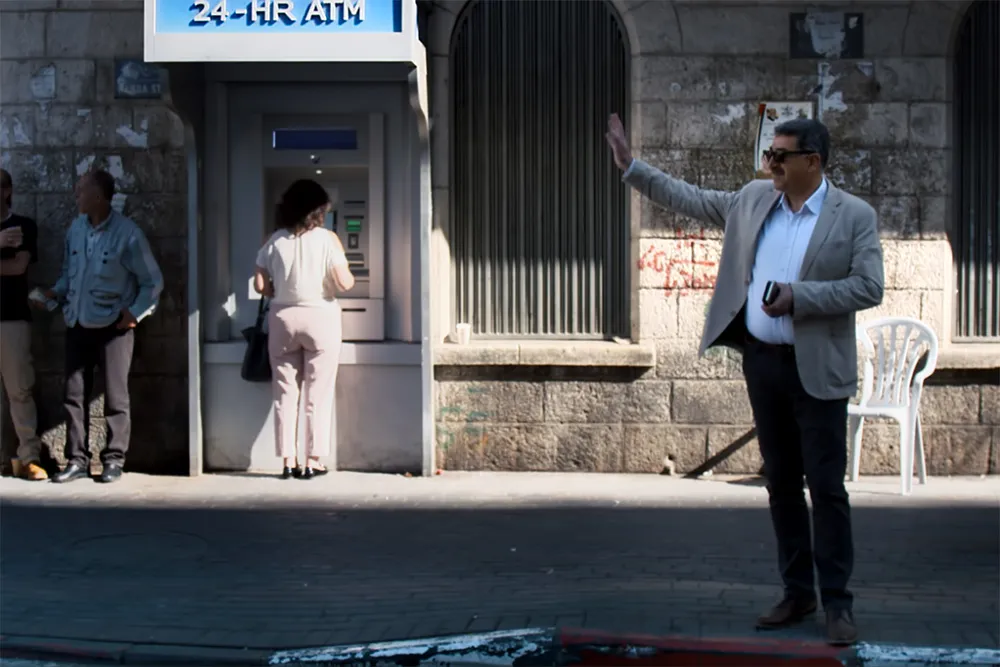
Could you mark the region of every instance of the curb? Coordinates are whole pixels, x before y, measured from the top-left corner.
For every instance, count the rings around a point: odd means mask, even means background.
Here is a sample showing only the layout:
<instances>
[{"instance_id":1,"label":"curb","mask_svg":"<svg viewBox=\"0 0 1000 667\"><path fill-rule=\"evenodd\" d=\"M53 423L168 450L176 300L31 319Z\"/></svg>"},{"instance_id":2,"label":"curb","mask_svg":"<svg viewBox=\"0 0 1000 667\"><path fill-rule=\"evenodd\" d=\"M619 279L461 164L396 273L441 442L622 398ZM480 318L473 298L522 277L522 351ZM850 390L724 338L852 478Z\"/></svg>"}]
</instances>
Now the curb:
<instances>
[{"instance_id":1,"label":"curb","mask_svg":"<svg viewBox=\"0 0 1000 667\"><path fill-rule=\"evenodd\" d=\"M248 649L186 645L103 642L17 635L0 635L0 657L39 658L138 665L144 664L197 666L276 665L299 665L314 664L373 667L377 665L418 667L434 665L481 667L488 665L500 667L609 666L675 667L691 665L706 667L756 667L763 664L787 667L874 667L961 666L983 667L1000 665L1000 650L983 648L939 648L860 643L852 647L837 648L815 641L779 639L696 638L605 633L598 631L563 628L529 628L518 630L470 634L397 641L284 650Z\"/></svg>"}]
</instances>

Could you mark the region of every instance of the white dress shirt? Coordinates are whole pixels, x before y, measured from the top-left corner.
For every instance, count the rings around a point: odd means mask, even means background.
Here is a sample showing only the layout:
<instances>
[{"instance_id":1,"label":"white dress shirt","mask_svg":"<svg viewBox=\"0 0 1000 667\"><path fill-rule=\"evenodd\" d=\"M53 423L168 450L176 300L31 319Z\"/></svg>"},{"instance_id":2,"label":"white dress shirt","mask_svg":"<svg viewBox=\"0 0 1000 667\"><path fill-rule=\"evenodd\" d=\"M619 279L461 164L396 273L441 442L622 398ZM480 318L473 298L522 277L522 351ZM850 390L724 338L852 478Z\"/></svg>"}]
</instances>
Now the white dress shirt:
<instances>
[{"instance_id":1,"label":"white dress shirt","mask_svg":"<svg viewBox=\"0 0 1000 667\"><path fill-rule=\"evenodd\" d=\"M816 225L828 188L826 178L797 213L792 211L783 195L764 223L758 239L748 292L746 311L746 326L750 334L760 341L771 344L794 344L794 328L791 316L771 317L762 310L762 298L767 282L772 281L787 284L798 280L807 247Z\"/></svg>"}]
</instances>

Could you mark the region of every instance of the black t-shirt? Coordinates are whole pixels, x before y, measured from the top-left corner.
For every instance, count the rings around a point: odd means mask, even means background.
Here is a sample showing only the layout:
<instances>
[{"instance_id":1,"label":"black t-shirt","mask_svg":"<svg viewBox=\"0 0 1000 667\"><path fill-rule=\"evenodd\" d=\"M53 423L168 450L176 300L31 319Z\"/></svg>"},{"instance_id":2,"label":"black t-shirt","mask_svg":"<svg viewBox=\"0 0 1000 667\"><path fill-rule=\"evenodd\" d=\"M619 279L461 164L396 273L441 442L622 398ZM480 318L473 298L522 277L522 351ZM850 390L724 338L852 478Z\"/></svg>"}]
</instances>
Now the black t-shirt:
<instances>
[{"instance_id":1,"label":"black t-shirt","mask_svg":"<svg viewBox=\"0 0 1000 667\"><path fill-rule=\"evenodd\" d=\"M31 320L31 310L28 303L28 284L26 274L0 276L0 321ZM19 252L25 251L30 253L30 263L36 263L38 254L37 237L37 227L35 222L29 218L12 213L8 219L0 223L0 231L12 227L21 227L23 237L22 244L17 248L9 247L0 248L0 259L6 260L14 259Z\"/></svg>"}]
</instances>

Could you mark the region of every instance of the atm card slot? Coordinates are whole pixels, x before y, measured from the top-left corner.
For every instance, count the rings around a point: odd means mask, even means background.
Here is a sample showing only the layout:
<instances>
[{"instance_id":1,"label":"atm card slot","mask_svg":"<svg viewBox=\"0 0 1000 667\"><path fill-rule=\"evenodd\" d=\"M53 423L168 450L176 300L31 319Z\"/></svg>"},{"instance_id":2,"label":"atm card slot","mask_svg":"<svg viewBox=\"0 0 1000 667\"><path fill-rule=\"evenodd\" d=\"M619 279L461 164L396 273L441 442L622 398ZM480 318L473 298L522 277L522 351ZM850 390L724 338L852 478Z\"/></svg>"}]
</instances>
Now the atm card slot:
<instances>
[{"instance_id":1,"label":"atm card slot","mask_svg":"<svg viewBox=\"0 0 1000 667\"><path fill-rule=\"evenodd\" d=\"M355 269L351 267L351 271L355 278L368 278L370 273L369 269L361 268Z\"/></svg>"}]
</instances>

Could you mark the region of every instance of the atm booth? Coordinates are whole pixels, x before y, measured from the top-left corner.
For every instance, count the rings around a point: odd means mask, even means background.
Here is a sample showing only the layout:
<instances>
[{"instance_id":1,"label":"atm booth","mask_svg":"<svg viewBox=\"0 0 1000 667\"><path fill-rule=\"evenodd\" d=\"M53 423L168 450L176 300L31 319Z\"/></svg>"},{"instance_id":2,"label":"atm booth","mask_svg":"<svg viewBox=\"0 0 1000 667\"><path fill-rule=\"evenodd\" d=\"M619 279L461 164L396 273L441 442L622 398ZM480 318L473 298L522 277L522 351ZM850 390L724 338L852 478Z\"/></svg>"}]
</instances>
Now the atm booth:
<instances>
[{"instance_id":1,"label":"atm booth","mask_svg":"<svg viewBox=\"0 0 1000 667\"><path fill-rule=\"evenodd\" d=\"M324 224L342 240L357 285L341 296L344 338L335 401L331 468L429 474L433 471L432 370L429 331L430 174L426 100L426 56L417 36L415 0L346 0L335 2L259 0L238 4L146 0L145 13L145 60L165 64L172 103L187 124L189 219L189 277L190 471L279 471L281 463L275 451L271 385L244 382L239 373L246 345L242 332L256 319L260 298L251 287L257 250L274 230L274 212L284 190L298 178L311 178L325 187L334 205Z\"/></svg>"}]
</instances>

